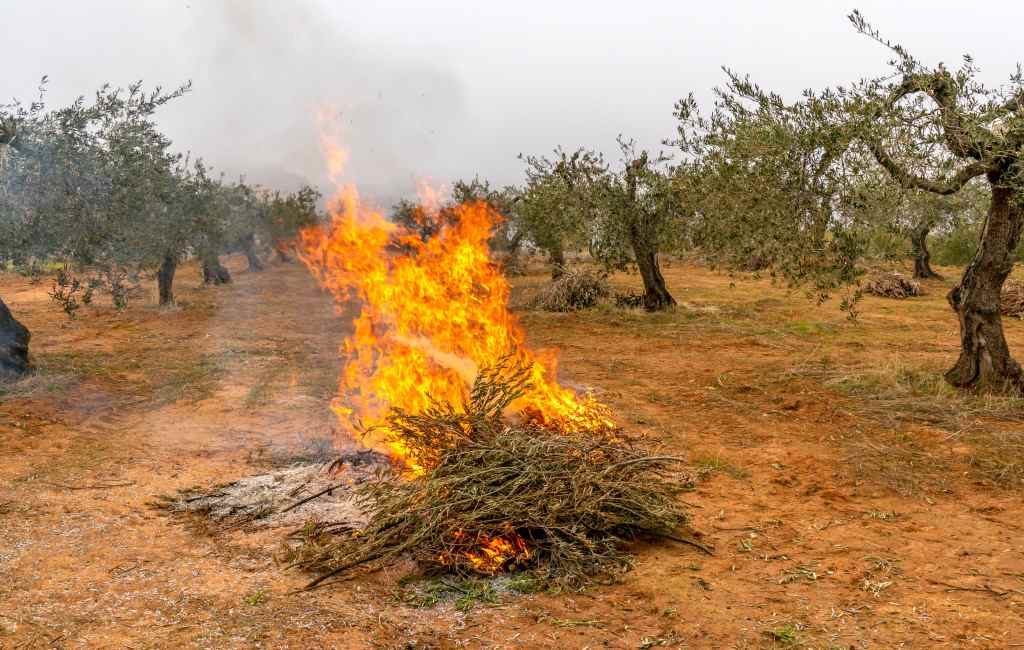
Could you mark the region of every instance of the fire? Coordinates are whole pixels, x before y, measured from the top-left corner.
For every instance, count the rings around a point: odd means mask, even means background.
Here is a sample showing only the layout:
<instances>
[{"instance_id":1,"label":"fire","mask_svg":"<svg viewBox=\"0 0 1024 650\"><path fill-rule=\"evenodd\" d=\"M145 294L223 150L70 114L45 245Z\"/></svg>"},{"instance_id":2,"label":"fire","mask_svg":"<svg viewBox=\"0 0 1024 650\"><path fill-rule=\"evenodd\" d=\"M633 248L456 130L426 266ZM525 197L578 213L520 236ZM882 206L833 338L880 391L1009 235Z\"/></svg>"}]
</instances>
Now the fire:
<instances>
[{"instance_id":1,"label":"fire","mask_svg":"<svg viewBox=\"0 0 1024 650\"><path fill-rule=\"evenodd\" d=\"M382 213L361 201L356 188L346 185L329 205L330 224L304 231L300 239L301 257L323 286L332 293L338 305L357 305L360 311L354 322L354 332L344 340L341 350L346 362L340 378L339 393L332 405L347 432L364 431L383 426L389 409L397 407L411 413L422 412L434 399L463 405L479 368L491 365L512 352L532 366L532 389L512 406L516 411L551 427L596 430L613 426L604 406L558 384L555 353L529 350L523 330L508 307L510 288L505 278L489 256L488 241L501 216L482 202L459 205L441 219L436 194L424 201L422 213L440 226L436 234L426 239L391 222ZM385 446L415 474L423 471L401 441L379 431L367 443L378 447ZM495 538L491 542L498 554L511 540ZM347 159L346 153L332 152L327 157L333 162Z\"/></svg>"},{"instance_id":2,"label":"fire","mask_svg":"<svg viewBox=\"0 0 1024 650\"><path fill-rule=\"evenodd\" d=\"M530 559L531 553L525 539L514 531L510 530L493 537L481 533L470 546L476 550L441 555L438 559L441 564L446 565L456 564L456 555L478 573L495 574L515 564L522 564ZM457 545L463 546L469 541L466 533L457 530L453 538Z\"/></svg>"}]
</instances>

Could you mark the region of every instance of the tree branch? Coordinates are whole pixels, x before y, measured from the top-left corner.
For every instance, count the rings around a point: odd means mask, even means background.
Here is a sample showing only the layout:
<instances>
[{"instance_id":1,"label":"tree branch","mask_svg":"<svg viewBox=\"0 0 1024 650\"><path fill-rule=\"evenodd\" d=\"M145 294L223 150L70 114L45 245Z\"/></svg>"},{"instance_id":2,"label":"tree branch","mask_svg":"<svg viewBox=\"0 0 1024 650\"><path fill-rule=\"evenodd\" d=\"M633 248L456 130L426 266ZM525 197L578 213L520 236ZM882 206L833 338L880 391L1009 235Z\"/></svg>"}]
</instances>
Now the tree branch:
<instances>
[{"instance_id":1,"label":"tree branch","mask_svg":"<svg viewBox=\"0 0 1024 650\"><path fill-rule=\"evenodd\" d=\"M900 186L906 189L917 189L943 195L948 195L956 193L970 180L987 172L989 166L977 161L967 165L950 178L939 180L934 180L913 174L908 171L903 167L878 143L868 141L867 145L878 162Z\"/></svg>"},{"instance_id":2,"label":"tree branch","mask_svg":"<svg viewBox=\"0 0 1024 650\"><path fill-rule=\"evenodd\" d=\"M999 113L1018 112L1024 112L1024 88L1016 93L1013 97L1008 100L1003 104L999 106Z\"/></svg>"},{"instance_id":3,"label":"tree branch","mask_svg":"<svg viewBox=\"0 0 1024 650\"><path fill-rule=\"evenodd\" d=\"M891 109L900 99L916 93L923 93L932 99L939 108L940 122L947 146L953 153L961 157L979 160L984 157L987 141L970 135L964 123L964 118L957 103L956 91L952 77L947 71L941 69L931 73L908 75L900 86L895 89L888 99L887 107ZM978 126L986 135L991 136L984 128Z\"/></svg>"}]
</instances>

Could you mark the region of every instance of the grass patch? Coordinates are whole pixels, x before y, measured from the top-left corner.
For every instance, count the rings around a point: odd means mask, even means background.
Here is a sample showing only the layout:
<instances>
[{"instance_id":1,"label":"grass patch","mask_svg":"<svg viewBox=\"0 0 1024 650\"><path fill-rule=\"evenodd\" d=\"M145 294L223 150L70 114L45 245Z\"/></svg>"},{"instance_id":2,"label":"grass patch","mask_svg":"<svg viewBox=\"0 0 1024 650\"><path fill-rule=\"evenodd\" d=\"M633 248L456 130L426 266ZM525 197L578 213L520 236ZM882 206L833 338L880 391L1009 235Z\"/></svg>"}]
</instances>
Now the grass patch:
<instances>
[{"instance_id":1,"label":"grass patch","mask_svg":"<svg viewBox=\"0 0 1024 650\"><path fill-rule=\"evenodd\" d=\"M719 457L715 457L701 458L695 459L693 463L696 475L698 479L705 479L715 474L723 473L737 480L747 480L750 476L750 472L742 468L738 467Z\"/></svg>"},{"instance_id":2,"label":"grass patch","mask_svg":"<svg viewBox=\"0 0 1024 650\"><path fill-rule=\"evenodd\" d=\"M175 359L166 365L149 370L153 398L157 405L167 404L182 401L194 403L208 399L214 395L220 379L225 371L215 357L205 356L198 359Z\"/></svg>"},{"instance_id":3,"label":"grass patch","mask_svg":"<svg viewBox=\"0 0 1024 650\"><path fill-rule=\"evenodd\" d=\"M776 644L780 644L787 647L796 645L800 640L799 636L800 628L794 624L788 624L765 631L764 633L767 638Z\"/></svg>"},{"instance_id":4,"label":"grass patch","mask_svg":"<svg viewBox=\"0 0 1024 650\"><path fill-rule=\"evenodd\" d=\"M826 387L857 400L848 406L860 414L893 426L906 422L918 422L943 428L950 431L962 430L973 421L995 419L1024 422L1024 398L999 395L978 395L957 390L946 382L941 369L928 367L913 367L897 359L873 368L833 366L829 363L812 364L791 370L788 375L816 379Z\"/></svg>"},{"instance_id":5,"label":"grass patch","mask_svg":"<svg viewBox=\"0 0 1024 650\"><path fill-rule=\"evenodd\" d=\"M968 458L969 472L976 478L990 482L998 486L1019 488L1024 487L1024 433L1018 432L988 431L979 431L965 435L963 440L973 446L969 460Z\"/></svg>"},{"instance_id":6,"label":"grass patch","mask_svg":"<svg viewBox=\"0 0 1024 650\"><path fill-rule=\"evenodd\" d=\"M52 396L65 391L78 383L78 376L72 373L56 371L48 368L36 368L20 378L14 379L0 380L0 399L33 397Z\"/></svg>"},{"instance_id":7,"label":"grass patch","mask_svg":"<svg viewBox=\"0 0 1024 650\"><path fill-rule=\"evenodd\" d=\"M1024 398L1010 395L976 394L957 390L945 381L941 369L911 366L897 360L872 368L835 367L826 361L791 371L791 375L816 378L826 387L853 399L844 406L858 415L873 420L886 427L897 430L907 423L922 424L951 432L946 444L928 446L906 432L897 432L874 438L843 438L846 460L856 476L878 480L904 494L933 490L948 491L951 476L965 473L974 479L1002 487L1024 488L1024 433L996 429L994 422L1024 423ZM951 451L954 441L969 447L966 456ZM966 465L960 472L953 466Z\"/></svg>"},{"instance_id":8,"label":"grass patch","mask_svg":"<svg viewBox=\"0 0 1024 650\"><path fill-rule=\"evenodd\" d=\"M820 336L834 333L836 330L836 326L829 323L817 321L796 321L786 325L785 330L787 333L805 337L816 336Z\"/></svg>"},{"instance_id":9,"label":"grass patch","mask_svg":"<svg viewBox=\"0 0 1024 650\"><path fill-rule=\"evenodd\" d=\"M866 480L883 485L903 495L910 495L926 492L949 492L950 480L954 473L951 456L943 450L939 454L929 449L913 436L905 432L895 432L886 435L869 438L863 437L843 439L842 443L844 450L843 465L855 480Z\"/></svg>"},{"instance_id":10,"label":"grass patch","mask_svg":"<svg viewBox=\"0 0 1024 650\"><path fill-rule=\"evenodd\" d=\"M452 603L456 610L465 612L479 606L495 605L499 602L499 586L492 580L478 578L460 579L445 579L434 577L425 578L417 575L409 575L399 580L399 590L396 595L398 600L405 605L417 608L429 608L445 603Z\"/></svg>"}]
</instances>

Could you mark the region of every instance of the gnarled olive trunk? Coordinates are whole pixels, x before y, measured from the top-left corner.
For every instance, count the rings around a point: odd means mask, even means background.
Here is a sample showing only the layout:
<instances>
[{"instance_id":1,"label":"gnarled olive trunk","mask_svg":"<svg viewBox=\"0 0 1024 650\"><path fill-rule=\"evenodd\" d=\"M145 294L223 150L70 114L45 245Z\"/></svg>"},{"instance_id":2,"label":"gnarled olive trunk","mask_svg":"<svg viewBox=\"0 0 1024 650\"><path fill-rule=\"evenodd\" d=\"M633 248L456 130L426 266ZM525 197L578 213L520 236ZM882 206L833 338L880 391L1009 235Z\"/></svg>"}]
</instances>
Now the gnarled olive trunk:
<instances>
[{"instance_id":1,"label":"gnarled olive trunk","mask_svg":"<svg viewBox=\"0 0 1024 650\"><path fill-rule=\"evenodd\" d=\"M166 255L159 269L157 274L159 297L159 305L166 306L174 304L173 287L173 283L177 265L177 258L173 255Z\"/></svg>"},{"instance_id":2,"label":"gnarled olive trunk","mask_svg":"<svg viewBox=\"0 0 1024 650\"><path fill-rule=\"evenodd\" d=\"M927 247L927 238L930 232L931 228L930 224L922 224L912 229L911 236L912 253L914 260L914 272L913 277L919 279L924 279L941 278L941 276L932 269L930 265L930 253Z\"/></svg>"},{"instance_id":3,"label":"gnarled olive trunk","mask_svg":"<svg viewBox=\"0 0 1024 650\"><path fill-rule=\"evenodd\" d=\"M29 369L28 352L31 335L27 328L14 317L4 302L0 298L0 379L9 379L23 374Z\"/></svg>"},{"instance_id":4,"label":"gnarled olive trunk","mask_svg":"<svg viewBox=\"0 0 1024 650\"><path fill-rule=\"evenodd\" d=\"M551 271L551 276L554 281L564 275L566 265L564 251L560 243L552 247L548 252L550 260L552 266Z\"/></svg>"},{"instance_id":5,"label":"gnarled olive trunk","mask_svg":"<svg viewBox=\"0 0 1024 650\"><path fill-rule=\"evenodd\" d=\"M1000 312L1000 302L1002 286L1013 267L1012 255L1019 239L1024 213L1014 204L1011 190L990 179L992 183L992 197L977 253L965 270L959 284L950 291L947 298L959 318L961 335L961 351L958 361L945 375L947 380L956 387L998 392L1024 390L1024 379L1021 366L1011 357L1004 335Z\"/></svg>"},{"instance_id":6,"label":"gnarled olive trunk","mask_svg":"<svg viewBox=\"0 0 1024 650\"><path fill-rule=\"evenodd\" d=\"M248 270L251 272L258 272L264 270L264 266L256 250L256 244L255 235L250 233L242 242L242 247L248 263Z\"/></svg>"},{"instance_id":7,"label":"gnarled olive trunk","mask_svg":"<svg viewBox=\"0 0 1024 650\"><path fill-rule=\"evenodd\" d=\"M643 304L648 311L656 311L675 306L676 302L669 292L660 269L656 249L636 233L633 233L631 238L636 263L641 276L644 288Z\"/></svg>"},{"instance_id":8,"label":"gnarled olive trunk","mask_svg":"<svg viewBox=\"0 0 1024 650\"><path fill-rule=\"evenodd\" d=\"M206 254L203 258L202 270L204 283L217 285L226 284L231 282L231 276L229 271L221 264L217 255L213 254Z\"/></svg>"}]
</instances>

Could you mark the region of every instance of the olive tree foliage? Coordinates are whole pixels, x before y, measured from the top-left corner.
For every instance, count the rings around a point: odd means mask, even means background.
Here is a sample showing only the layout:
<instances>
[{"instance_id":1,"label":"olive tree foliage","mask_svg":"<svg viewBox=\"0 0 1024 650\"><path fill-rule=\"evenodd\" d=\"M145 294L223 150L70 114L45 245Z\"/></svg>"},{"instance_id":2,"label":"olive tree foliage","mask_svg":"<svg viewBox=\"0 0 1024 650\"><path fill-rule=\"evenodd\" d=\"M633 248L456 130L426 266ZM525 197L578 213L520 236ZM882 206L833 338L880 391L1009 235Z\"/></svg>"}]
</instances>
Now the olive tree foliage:
<instances>
[{"instance_id":1,"label":"olive tree foliage","mask_svg":"<svg viewBox=\"0 0 1024 650\"><path fill-rule=\"evenodd\" d=\"M263 198L266 203L266 219L261 229L268 242L274 249L280 261L289 261L298 233L305 228L321 223L322 217L318 209L318 204L322 196L320 192L311 186L304 186L290 194L277 191L265 193Z\"/></svg>"},{"instance_id":2,"label":"olive tree foliage","mask_svg":"<svg viewBox=\"0 0 1024 650\"><path fill-rule=\"evenodd\" d=\"M931 251L927 240L934 234L943 235L971 225L976 230L984 217L990 193L987 185L977 180L971 182L961 191L952 195L939 195L919 190L901 188L890 183L885 194L895 194L893 205L894 230L909 244L909 255L913 264L913 276L918 279L929 279L942 277L931 267Z\"/></svg>"},{"instance_id":3,"label":"olive tree foliage","mask_svg":"<svg viewBox=\"0 0 1024 650\"><path fill-rule=\"evenodd\" d=\"M691 237L712 265L741 270L764 270L792 285L806 288L810 296L823 302L838 288L851 285L862 274L856 263L865 251L866 241L851 180L857 178L871 162L864 156L848 156L849 138L829 103L809 95L800 103L788 104L777 94L765 92L749 80L727 70L728 84L716 90L717 102L710 116L700 115L692 96L677 103L678 136L671 142L680 148L683 156L674 178L677 190L692 210Z\"/></svg>"},{"instance_id":4,"label":"olive tree foliage","mask_svg":"<svg viewBox=\"0 0 1024 650\"><path fill-rule=\"evenodd\" d=\"M147 93L139 82L124 89L103 86L89 102L82 96L67 107L46 111L42 98L26 107L16 103L3 109L2 123L7 149L4 158L0 211L4 234L2 256L16 262L31 258L57 258L81 268L88 268L94 275L89 284L104 287L111 293L115 306L122 308L127 300L126 279L138 269L158 265L163 241L172 213L167 209L176 188L175 170L181 164L181 156L170 151L171 141L158 130L153 117L158 108L189 91L188 84L168 92L158 87Z\"/></svg>"},{"instance_id":5,"label":"olive tree foliage","mask_svg":"<svg viewBox=\"0 0 1024 650\"><path fill-rule=\"evenodd\" d=\"M596 210L599 202L593 189L598 179L607 170L603 158L594 152L580 149L570 154L561 149L556 149L551 157L541 156L520 156L526 165L526 181L519 194L515 214L517 226L531 243L547 255L552 266L552 278L560 277L565 270L567 250L589 247L587 223Z\"/></svg>"},{"instance_id":6,"label":"olive tree foliage","mask_svg":"<svg viewBox=\"0 0 1024 650\"><path fill-rule=\"evenodd\" d=\"M811 284L823 296L835 287L854 281L859 271L857 261L864 251L863 223L857 211L846 208L849 182L880 170L900 188L944 196L956 195L977 178L989 186L989 206L979 232L978 251L947 298L960 323L961 353L945 378L956 387L996 391L1024 389L1024 372L1008 351L999 312L1000 291L1012 265L1024 218L1024 75L1018 70L1004 87L989 89L977 81L977 69L969 56L957 70L925 66L900 46L884 40L856 11L849 17L857 30L887 47L893 55L893 74L819 92L807 91L799 102L787 104L781 98L730 72L730 85L720 93L716 112L705 121L685 104L678 112L681 121L679 142L690 154L699 179L709 178L700 206L700 217L707 227L709 247L727 257L745 249L766 250L773 268L795 282Z\"/></svg>"},{"instance_id":7,"label":"olive tree foliage","mask_svg":"<svg viewBox=\"0 0 1024 650\"><path fill-rule=\"evenodd\" d=\"M237 183L223 186L222 193L223 208L225 212L225 239L227 249L241 252L246 256L249 270L253 272L263 271L265 267L259 252L261 242L270 240L269 227L271 211L269 203L266 199L266 193L240 179Z\"/></svg>"}]
</instances>

